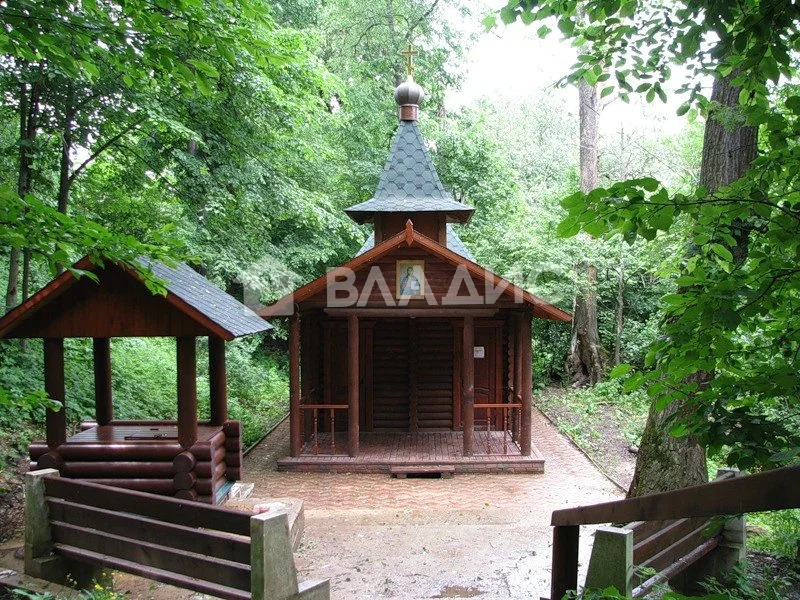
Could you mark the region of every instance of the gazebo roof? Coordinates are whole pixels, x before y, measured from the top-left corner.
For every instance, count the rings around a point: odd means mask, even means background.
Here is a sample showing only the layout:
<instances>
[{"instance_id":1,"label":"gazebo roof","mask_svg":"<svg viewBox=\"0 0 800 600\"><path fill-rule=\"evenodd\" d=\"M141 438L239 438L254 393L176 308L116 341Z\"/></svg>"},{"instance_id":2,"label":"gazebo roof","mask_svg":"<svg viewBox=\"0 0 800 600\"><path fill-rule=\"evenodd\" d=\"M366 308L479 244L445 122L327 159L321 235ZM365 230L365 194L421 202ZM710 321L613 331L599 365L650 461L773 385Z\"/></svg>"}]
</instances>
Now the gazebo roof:
<instances>
[{"instance_id":1,"label":"gazebo roof","mask_svg":"<svg viewBox=\"0 0 800 600\"><path fill-rule=\"evenodd\" d=\"M19 337L129 337L148 336L215 335L227 340L272 329L271 324L182 262L173 267L158 261L139 259L140 264L150 269L166 288L166 295L153 295L137 272L130 268L111 263L102 268L85 257L75 264L76 269L95 272L99 279L99 284L86 277L77 278L71 271L65 271L24 302L0 318L0 338Z\"/></svg>"},{"instance_id":2,"label":"gazebo roof","mask_svg":"<svg viewBox=\"0 0 800 600\"><path fill-rule=\"evenodd\" d=\"M446 224L446 247L461 256L475 263L475 258L457 234L452 224ZM373 232L364 243L355 256L360 256L375 246L375 235Z\"/></svg>"},{"instance_id":3,"label":"gazebo roof","mask_svg":"<svg viewBox=\"0 0 800 600\"><path fill-rule=\"evenodd\" d=\"M445 189L439 178L420 132L416 121L400 121L393 144L373 198L345 209L346 213L358 223L365 223L376 213L388 213L439 212L446 213L450 220L463 223L468 221L474 209L453 199Z\"/></svg>"}]
</instances>

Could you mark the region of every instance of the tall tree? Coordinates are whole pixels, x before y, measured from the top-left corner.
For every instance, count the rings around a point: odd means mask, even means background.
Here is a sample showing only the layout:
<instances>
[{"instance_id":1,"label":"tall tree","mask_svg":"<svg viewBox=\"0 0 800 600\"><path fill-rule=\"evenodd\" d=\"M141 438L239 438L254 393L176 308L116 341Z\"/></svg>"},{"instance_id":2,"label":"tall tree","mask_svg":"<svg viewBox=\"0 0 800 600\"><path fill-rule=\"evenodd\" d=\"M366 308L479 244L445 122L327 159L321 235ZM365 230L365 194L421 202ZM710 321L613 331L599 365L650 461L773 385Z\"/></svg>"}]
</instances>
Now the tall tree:
<instances>
[{"instance_id":1,"label":"tall tree","mask_svg":"<svg viewBox=\"0 0 800 600\"><path fill-rule=\"evenodd\" d=\"M597 316L597 267L587 255L577 267L578 287L574 298L572 328L570 344L567 360L567 367L574 386L593 385L599 382L603 376L604 364L603 351L600 343ZM599 127L599 110L597 88L582 78L578 84L579 107L580 175L580 188L582 193L588 194L599 185L598 141Z\"/></svg>"}]
</instances>

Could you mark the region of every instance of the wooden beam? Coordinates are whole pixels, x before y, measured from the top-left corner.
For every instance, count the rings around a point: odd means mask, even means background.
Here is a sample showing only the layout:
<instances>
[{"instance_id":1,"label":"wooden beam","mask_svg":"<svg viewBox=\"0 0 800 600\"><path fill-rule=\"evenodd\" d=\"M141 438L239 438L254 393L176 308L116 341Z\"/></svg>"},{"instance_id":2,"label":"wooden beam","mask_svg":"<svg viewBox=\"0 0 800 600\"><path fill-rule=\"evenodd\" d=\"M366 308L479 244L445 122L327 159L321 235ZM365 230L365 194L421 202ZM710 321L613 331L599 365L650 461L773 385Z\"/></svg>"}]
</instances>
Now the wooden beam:
<instances>
[{"instance_id":1,"label":"wooden beam","mask_svg":"<svg viewBox=\"0 0 800 600\"><path fill-rule=\"evenodd\" d=\"M217 426L223 425L228 419L226 354L225 341L221 338L213 335L208 337L209 349L209 384L210 406L210 424Z\"/></svg>"},{"instance_id":2,"label":"wooden beam","mask_svg":"<svg viewBox=\"0 0 800 600\"><path fill-rule=\"evenodd\" d=\"M720 480L697 486L629 499L554 511L551 520L552 525L568 525L610 523L626 523L634 521L668 520L692 517L709 517L792 508L800 508L800 466L790 466L751 475Z\"/></svg>"},{"instance_id":3,"label":"wooden beam","mask_svg":"<svg viewBox=\"0 0 800 600\"><path fill-rule=\"evenodd\" d=\"M521 396L522 408L520 432L520 447L522 456L530 456L532 449L532 367L531 314L525 313L522 317L520 331L522 348L521 359L522 374L521 379Z\"/></svg>"},{"instance_id":4,"label":"wooden beam","mask_svg":"<svg viewBox=\"0 0 800 600\"><path fill-rule=\"evenodd\" d=\"M61 403L61 409L57 411L47 408L46 413L46 440L49 448L56 448L66 442L66 416L65 393L64 358L64 341L60 338L49 338L44 340L44 375L45 391L50 398Z\"/></svg>"},{"instance_id":5,"label":"wooden beam","mask_svg":"<svg viewBox=\"0 0 800 600\"><path fill-rule=\"evenodd\" d=\"M196 442L198 430L197 411L196 366L196 338L192 336L182 336L177 338L177 375L178 383L177 387L178 401L178 441L182 448L189 448Z\"/></svg>"},{"instance_id":6,"label":"wooden beam","mask_svg":"<svg viewBox=\"0 0 800 600\"><path fill-rule=\"evenodd\" d=\"M351 457L357 456L359 451L359 324L357 315L349 315L348 320L348 436L348 452Z\"/></svg>"},{"instance_id":7,"label":"wooden beam","mask_svg":"<svg viewBox=\"0 0 800 600\"><path fill-rule=\"evenodd\" d=\"M410 432L418 432L419 421L418 411L419 407L418 389L418 352L415 351L418 347L418 341L417 322L413 320L409 322L408 335L408 347L410 350L408 358L409 413Z\"/></svg>"},{"instance_id":8,"label":"wooden beam","mask_svg":"<svg viewBox=\"0 0 800 600\"><path fill-rule=\"evenodd\" d=\"M97 424L101 426L109 424L113 419L113 411L111 367L110 338L93 338L93 345L94 382L95 388L95 411Z\"/></svg>"},{"instance_id":9,"label":"wooden beam","mask_svg":"<svg viewBox=\"0 0 800 600\"><path fill-rule=\"evenodd\" d=\"M462 407L463 429L463 456L471 456L473 452L474 412L474 324L473 316L467 316L463 319L462 342Z\"/></svg>"},{"instance_id":10,"label":"wooden beam","mask_svg":"<svg viewBox=\"0 0 800 600\"><path fill-rule=\"evenodd\" d=\"M373 317L396 318L458 318L468 316L479 318L490 318L496 315L499 309L476 308L472 309L446 308L391 308L364 307L360 308L324 308L326 314L340 317L354 315L365 318Z\"/></svg>"},{"instance_id":11,"label":"wooden beam","mask_svg":"<svg viewBox=\"0 0 800 600\"><path fill-rule=\"evenodd\" d=\"M290 394L290 454L294 457L299 456L301 452L302 442L301 438L300 389L300 316L296 311L290 319L289 328L289 372Z\"/></svg>"}]
</instances>

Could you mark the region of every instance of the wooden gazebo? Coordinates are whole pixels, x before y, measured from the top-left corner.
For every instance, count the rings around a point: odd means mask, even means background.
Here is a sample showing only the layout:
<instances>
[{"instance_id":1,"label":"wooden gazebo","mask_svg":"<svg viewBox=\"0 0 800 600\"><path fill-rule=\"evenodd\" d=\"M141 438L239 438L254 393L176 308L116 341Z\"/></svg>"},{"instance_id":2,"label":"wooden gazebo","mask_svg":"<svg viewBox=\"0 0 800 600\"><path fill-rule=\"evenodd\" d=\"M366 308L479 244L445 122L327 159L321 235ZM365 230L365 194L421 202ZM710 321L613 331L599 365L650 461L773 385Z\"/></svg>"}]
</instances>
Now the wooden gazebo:
<instances>
[{"instance_id":1,"label":"wooden gazebo","mask_svg":"<svg viewBox=\"0 0 800 600\"><path fill-rule=\"evenodd\" d=\"M142 261L165 286L165 295L153 294L135 270L112 263L100 268L85 257L74 268L94 272L99 282L65 271L25 302L0 318L0 338L42 338L44 342L44 381L47 394L64 405L60 411L46 410L46 441L30 444L31 468L56 468L65 476L149 492L199 500L213 505L224 498L230 482L241 478L241 423L227 419L225 340L272 329L270 324L186 265L180 264L173 268L156 261ZM175 337L177 341L177 420L160 421L122 421L114 418L111 378L111 341L112 337ZM64 338L93 338L96 421L82 423L80 432L69 436L65 407ZM196 337L209 337L210 420L198 422L196 383Z\"/></svg>"},{"instance_id":2,"label":"wooden gazebo","mask_svg":"<svg viewBox=\"0 0 800 600\"><path fill-rule=\"evenodd\" d=\"M401 120L374 198L346 210L357 223L373 223L374 232L353 259L300 288L258 313L267 318L289 317L290 344L290 456L278 461L279 469L409 473L416 472L541 472L545 466L531 439L531 318L570 321L570 315L477 264L458 236L452 224L468 222L474 209L451 198L439 179L417 125L418 105L422 90L410 78L395 91Z\"/></svg>"}]
</instances>

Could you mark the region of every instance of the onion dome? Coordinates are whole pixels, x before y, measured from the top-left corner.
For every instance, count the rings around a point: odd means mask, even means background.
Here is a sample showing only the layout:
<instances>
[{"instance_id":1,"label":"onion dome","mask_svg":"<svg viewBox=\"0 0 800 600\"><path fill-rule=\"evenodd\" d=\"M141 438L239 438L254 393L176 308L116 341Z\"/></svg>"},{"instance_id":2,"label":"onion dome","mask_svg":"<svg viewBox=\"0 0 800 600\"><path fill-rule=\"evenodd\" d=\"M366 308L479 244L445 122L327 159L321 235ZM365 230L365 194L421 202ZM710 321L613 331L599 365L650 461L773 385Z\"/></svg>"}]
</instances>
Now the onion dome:
<instances>
[{"instance_id":1,"label":"onion dome","mask_svg":"<svg viewBox=\"0 0 800 600\"><path fill-rule=\"evenodd\" d=\"M414 81L410 74L406 80L397 87L395 91L395 100L399 106L399 117L401 121L418 121L419 104L424 96L424 92L421 86Z\"/></svg>"}]
</instances>

